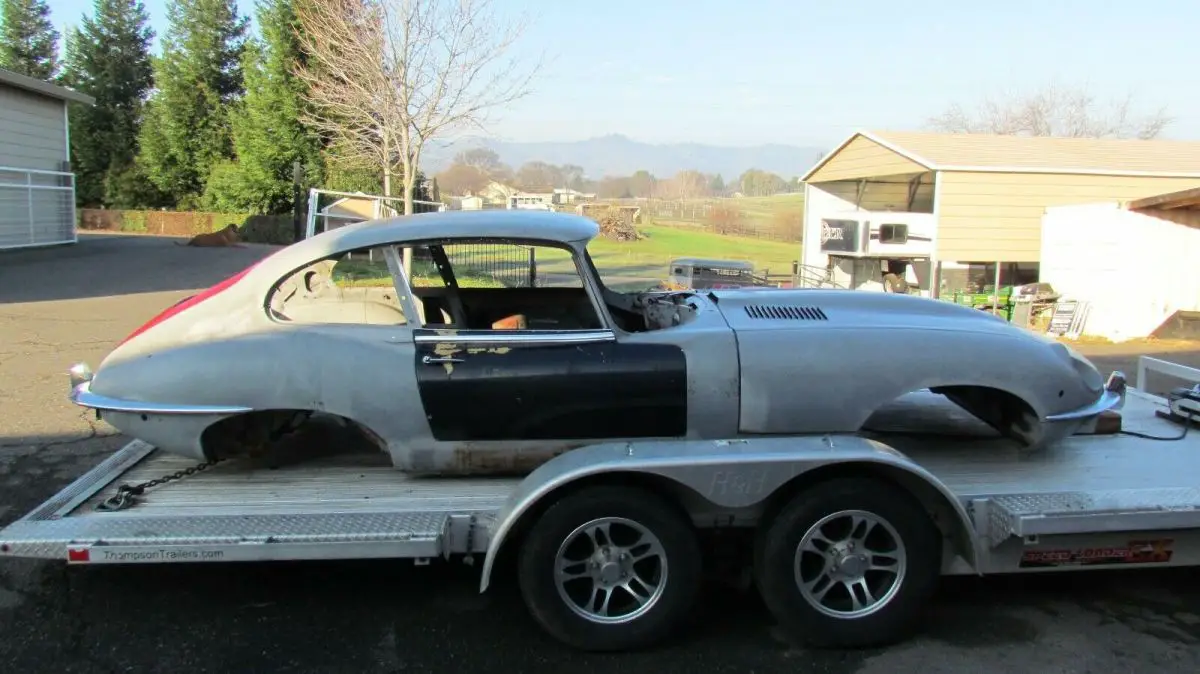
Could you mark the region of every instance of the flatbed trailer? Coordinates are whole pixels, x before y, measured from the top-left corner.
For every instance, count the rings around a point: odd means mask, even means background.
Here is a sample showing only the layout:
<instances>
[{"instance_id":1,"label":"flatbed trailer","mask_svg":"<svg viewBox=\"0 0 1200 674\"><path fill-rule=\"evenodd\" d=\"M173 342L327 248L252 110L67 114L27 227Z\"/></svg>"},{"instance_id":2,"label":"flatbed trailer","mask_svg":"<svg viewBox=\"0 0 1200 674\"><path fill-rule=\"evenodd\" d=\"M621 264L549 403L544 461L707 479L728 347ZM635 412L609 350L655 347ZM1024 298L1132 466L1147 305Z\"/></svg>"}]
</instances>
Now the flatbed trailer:
<instances>
[{"instance_id":1,"label":"flatbed trailer","mask_svg":"<svg viewBox=\"0 0 1200 674\"><path fill-rule=\"evenodd\" d=\"M729 546L744 558L771 612L798 637L818 645L850 647L888 643L908 636L939 575L1047 572L1100 568L1151 568L1200 564L1200 433L1188 434L1188 423L1166 419L1167 399L1126 388L1121 434L1076 435L1044 450L1022 450L932 393L915 393L874 417L865 436L775 437L730 440L617 443L584 447L557 457L526 476L509 478L418 478L399 472L383 454L337 454L275 469L253 468L232 461L197 471L189 459L165 455L140 440L131 442L0 533L0 556L63 560L73 565L385 558L431 560L483 556L481 590L486 590L501 555L513 554L522 595L541 626L564 642L585 649L615 650L649 645L683 623L698 592L703 546L717 532L742 532ZM625 615L606 614L608 600L623 592L633 599ZM121 485L143 485L170 473L173 479L123 496ZM1170 374L1200 381L1200 371L1166 363ZM567 548L580 540L592 544L580 557L570 558ZM584 580L582 599L564 587L573 580ZM629 542L612 533L624 525L635 533ZM636 565L647 560L658 565L648 571Z\"/></svg>"}]
</instances>

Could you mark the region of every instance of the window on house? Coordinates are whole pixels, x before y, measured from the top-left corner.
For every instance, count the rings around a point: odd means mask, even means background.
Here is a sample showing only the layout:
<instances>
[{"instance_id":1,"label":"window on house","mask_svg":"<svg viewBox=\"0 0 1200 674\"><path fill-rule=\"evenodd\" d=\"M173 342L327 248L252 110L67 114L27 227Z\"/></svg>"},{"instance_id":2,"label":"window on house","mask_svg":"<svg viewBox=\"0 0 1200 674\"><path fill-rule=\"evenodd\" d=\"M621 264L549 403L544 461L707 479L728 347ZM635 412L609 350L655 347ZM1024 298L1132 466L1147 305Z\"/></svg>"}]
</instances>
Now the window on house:
<instances>
[{"instance_id":1,"label":"window on house","mask_svg":"<svg viewBox=\"0 0 1200 674\"><path fill-rule=\"evenodd\" d=\"M882 244L888 244L899 245L907 243L908 239L908 224L881 224L879 230L879 242Z\"/></svg>"}]
</instances>

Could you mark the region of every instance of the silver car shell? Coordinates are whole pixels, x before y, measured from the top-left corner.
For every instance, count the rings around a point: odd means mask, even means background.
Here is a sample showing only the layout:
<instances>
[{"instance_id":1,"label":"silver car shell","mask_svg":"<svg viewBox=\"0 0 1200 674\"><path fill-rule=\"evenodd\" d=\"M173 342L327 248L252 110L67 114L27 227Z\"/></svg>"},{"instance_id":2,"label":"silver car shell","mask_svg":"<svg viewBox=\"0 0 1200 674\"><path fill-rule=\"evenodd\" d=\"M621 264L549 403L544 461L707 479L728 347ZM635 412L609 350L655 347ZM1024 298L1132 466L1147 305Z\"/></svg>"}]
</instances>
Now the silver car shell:
<instances>
[{"instance_id":1,"label":"silver car shell","mask_svg":"<svg viewBox=\"0 0 1200 674\"><path fill-rule=\"evenodd\" d=\"M93 378L74 393L77 403L105 410L104 418L119 430L171 452L206 459L201 442L204 429L222 418L252 410L297 409L338 414L359 422L384 441L397 467L420 472L448 472L456 447L434 441L420 401L412 361L413 333L410 325L295 325L274 320L263 305L273 285L297 270L333 254L355 249L431 239L482 238L536 240L568 246L580 253L598 231L597 223L586 218L552 213L492 212L431 214L351 225L293 245L259 262L236 283L215 296L165 320L118 347L101 364ZM696 367L689 369L689 424L701 435L725 436L736 432L736 363L734 339L715 308L679 337L693 352L719 355L695 359ZM487 451L558 452L564 443L488 443ZM603 322L609 321L590 273L584 275ZM663 340L663 334L639 333L631 338L652 342Z\"/></svg>"},{"instance_id":2,"label":"silver car shell","mask_svg":"<svg viewBox=\"0 0 1200 674\"><path fill-rule=\"evenodd\" d=\"M942 301L907 295L859 291L810 289L761 292L729 290L711 293L737 337L741 367L740 431L744 433L782 433L855 432L877 409L904 394L943 387L981 387L1005 392L1026 403L1036 418L1033 445L1053 442L1097 414L1120 403L1117 396L1104 391L1104 379L1092 364L1066 345L1011 324L988 313Z\"/></svg>"}]
</instances>

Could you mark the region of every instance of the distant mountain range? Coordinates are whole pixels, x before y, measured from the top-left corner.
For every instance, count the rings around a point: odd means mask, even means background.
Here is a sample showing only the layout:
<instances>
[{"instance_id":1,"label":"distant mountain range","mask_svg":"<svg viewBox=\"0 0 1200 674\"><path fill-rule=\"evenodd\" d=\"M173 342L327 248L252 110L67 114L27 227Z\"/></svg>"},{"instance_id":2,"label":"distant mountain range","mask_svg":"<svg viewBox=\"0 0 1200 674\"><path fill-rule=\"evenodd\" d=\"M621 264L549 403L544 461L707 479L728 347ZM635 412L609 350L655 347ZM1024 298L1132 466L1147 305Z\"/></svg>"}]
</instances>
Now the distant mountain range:
<instances>
[{"instance_id":1,"label":"distant mountain range","mask_svg":"<svg viewBox=\"0 0 1200 674\"><path fill-rule=\"evenodd\" d=\"M708 174L720 174L727 182L752 168L773 172L786 179L801 175L817 161L827 149L776 144L747 147L728 147L695 143L653 144L636 141L620 134L614 134L584 140L567 142L511 142L485 138L474 138L457 141L448 147L432 142L423 150L422 169L430 175L446 168L458 152L477 147L485 147L494 150L503 162L515 170L527 161L541 161L556 165L571 164L583 167L587 178L598 179L608 176L627 176L639 170L646 170L658 177L668 177L680 171L692 169Z\"/></svg>"}]
</instances>

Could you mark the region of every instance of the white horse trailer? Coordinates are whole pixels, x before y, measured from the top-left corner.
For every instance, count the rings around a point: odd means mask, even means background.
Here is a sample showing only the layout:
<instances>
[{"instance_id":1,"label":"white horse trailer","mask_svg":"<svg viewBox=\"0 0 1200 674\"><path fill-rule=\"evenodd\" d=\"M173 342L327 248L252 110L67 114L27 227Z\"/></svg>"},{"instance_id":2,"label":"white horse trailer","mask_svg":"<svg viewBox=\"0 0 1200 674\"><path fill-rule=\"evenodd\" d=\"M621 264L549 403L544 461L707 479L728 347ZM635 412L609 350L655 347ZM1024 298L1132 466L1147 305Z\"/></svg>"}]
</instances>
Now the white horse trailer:
<instances>
[{"instance_id":1,"label":"white horse trailer","mask_svg":"<svg viewBox=\"0 0 1200 674\"><path fill-rule=\"evenodd\" d=\"M825 257L828 279L845 288L893 292L916 292L928 296L930 259L932 255L936 224L935 215L928 213L853 210L824 212L812 214L819 219L819 250Z\"/></svg>"}]
</instances>

